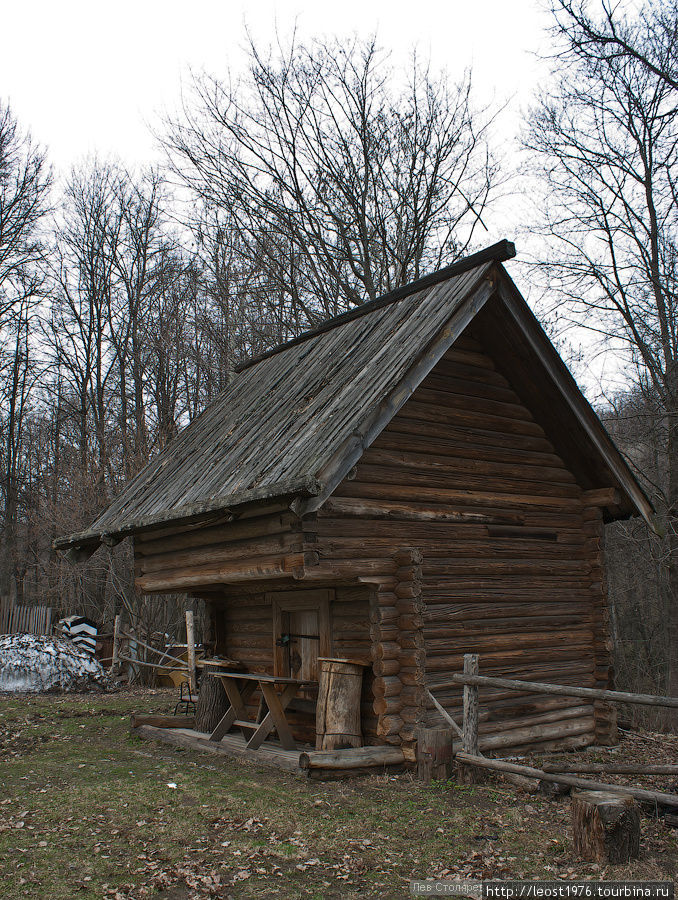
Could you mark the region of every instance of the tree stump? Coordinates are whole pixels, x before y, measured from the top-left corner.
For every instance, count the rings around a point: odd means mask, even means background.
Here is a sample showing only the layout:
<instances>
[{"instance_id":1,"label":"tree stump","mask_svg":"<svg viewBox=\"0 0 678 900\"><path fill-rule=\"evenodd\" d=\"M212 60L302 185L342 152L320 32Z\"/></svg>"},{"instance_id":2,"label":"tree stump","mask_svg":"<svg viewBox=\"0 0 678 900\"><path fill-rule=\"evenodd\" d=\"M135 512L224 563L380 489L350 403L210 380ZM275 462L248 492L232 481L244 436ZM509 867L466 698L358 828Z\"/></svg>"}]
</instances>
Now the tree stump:
<instances>
[{"instance_id":1,"label":"tree stump","mask_svg":"<svg viewBox=\"0 0 678 900\"><path fill-rule=\"evenodd\" d=\"M361 747L362 742L360 702L364 664L349 660L322 658L318 658L320 669L318 699L316 709L316 750L331 750Z\"/></svg>"},{"instance_id":2,"label":"tree stump","mask_svg":"<svg viewBox=\"0 0 678 900\"><path fill-rule=\"evenodd\" d=\"M636 801L631 797L604 791L574 791L572 795L571 811L575 854L585 859L602 863L623 863L639 857L640 835L640 818Z\"/></svg>"},{"instance_id":3,"label":"tree stump","mask_svg":"<svg viewBox=\"0 0 678 900\"><path fill-rule=\"evenodd\" d=\"M439 727L435 728L421 728L418 733L417 754L418 776L426 785L433 780L446 780L451 775L452 757L452 746L454 735L453 729L447 727Z\"/></svg>"},{"instance_id":4,"label":"tree stump","mask_svg":"<svg viewBox=\"0 0 678 900\"><path fill-rule=\"evenodd\" d=\"M211 733L230 706L227 696L220 681L213 675L204 672L201 678L195 718L195 729L200 732Z\"/></svg>"}]
</instances>

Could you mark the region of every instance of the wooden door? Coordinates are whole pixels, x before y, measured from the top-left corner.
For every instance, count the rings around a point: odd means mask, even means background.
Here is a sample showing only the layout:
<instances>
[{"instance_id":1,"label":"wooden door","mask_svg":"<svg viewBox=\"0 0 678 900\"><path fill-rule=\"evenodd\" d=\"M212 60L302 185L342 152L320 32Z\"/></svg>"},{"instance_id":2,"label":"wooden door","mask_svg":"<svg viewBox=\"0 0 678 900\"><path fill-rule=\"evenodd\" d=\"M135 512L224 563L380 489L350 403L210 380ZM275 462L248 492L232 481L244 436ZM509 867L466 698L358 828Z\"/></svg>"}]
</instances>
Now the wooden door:
<instances>
[{"instance_id":1,"label":"wooden door","mask_svg":"<svg viewBox=\"0 0 678 900\"><path fill-rule=\"evenodd\" d=\"M314 681L318 680L318 657L332 656L329 603L333 592L326 590L283 592L270 595L273 611L274 674Z\"/></svg>"},{"instance_id":2,"label":"wooden door","mask_svg":"<svg viewBox=\"0 0 678 900\"><path fill-rule=\"evenodd\" d=\"M320 637L319 624L319 613L317 609L308 608L289 612L289 652L288 656L289 668L289 675L298 679L317 681L319 676L318 669L318 662Z\"/></svg>"}]
</instances>

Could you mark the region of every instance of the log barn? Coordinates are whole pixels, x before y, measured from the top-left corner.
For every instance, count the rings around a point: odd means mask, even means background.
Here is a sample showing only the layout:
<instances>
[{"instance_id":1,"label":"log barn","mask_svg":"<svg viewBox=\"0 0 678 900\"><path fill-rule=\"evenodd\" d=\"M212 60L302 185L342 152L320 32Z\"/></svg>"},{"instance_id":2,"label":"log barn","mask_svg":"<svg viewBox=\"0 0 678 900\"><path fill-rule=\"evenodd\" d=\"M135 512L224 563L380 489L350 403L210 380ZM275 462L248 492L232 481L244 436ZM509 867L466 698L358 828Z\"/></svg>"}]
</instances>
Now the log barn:
<instances>
[{"instance_id":1,"label":"log barn","mask_svg":"<svg viewBox=\"0 0 678 900\"><path fill-rule=\"evenodd\" d=\"M605 522L638 514L651 521L652 505L503 266L516 252L504 241L333 319L245 363L225 392L149 463L87 531L58 540L57 545L78 558L130 536L134 543L136 585L144 593L185 592L206 601L215 653L238 661L249 672L316 680L319 658L345 658L364 664L359 716L365 745L396 745L414 760L418 728L442 722L431 695L453 716L460 716L461 688L448 686L451 674L461 671L464 653L480 653L483 674L590 687L609 687L612 675L607 620L603 531ZM481 690L480 748L570 747L614 741L615 723L610 706L571 698ZM299 741L312 737L314 692L308 689L306 711L295 712L291 726Z\"/></svg>"}]
</instances>

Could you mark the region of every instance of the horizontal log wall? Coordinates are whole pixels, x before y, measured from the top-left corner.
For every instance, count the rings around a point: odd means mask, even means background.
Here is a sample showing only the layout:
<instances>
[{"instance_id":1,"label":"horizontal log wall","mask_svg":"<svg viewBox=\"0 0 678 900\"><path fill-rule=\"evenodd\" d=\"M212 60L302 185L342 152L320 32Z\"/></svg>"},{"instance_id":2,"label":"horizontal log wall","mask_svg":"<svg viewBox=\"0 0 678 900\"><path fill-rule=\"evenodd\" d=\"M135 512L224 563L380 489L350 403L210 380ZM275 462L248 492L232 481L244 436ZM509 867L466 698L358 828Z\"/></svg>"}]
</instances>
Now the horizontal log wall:
<instances>
[{"instance_id":1,"label":"horizontal log wall","mask_svg":"<svg viewBox=\"0 0 678 900\"><path fill-rule=\"evenodd\" d=\"M359 464L318 513L314 549L319 555L318 579L348 569L348 560L365 569L363 577L382 578L381 597L389 590L407 592L407 585L399 583L393 548L418 547L422 552L421 591L425 605L407 611L385 601L375 632L374 666L385 673L381 697L375 695L375 710L391 720L380 729L389 741L394 733L407 741L418 722L438 724L440 715L430 706L418 714L420 666L425 665L425 682L454 717L461 717L461 690L435 688L463 667L463 653L480 653L482 673L587 686L605 686L609 675L609 654L607 649L600 510L585 506L582 491L545 434L477 338L464 336L451 349L363 456ZM613 737L610 707L568 699L481 690L481 738L514 729L517 746L534 742L534 727L544 724L545 746L575 746ZM399 635L420 616L424 645L401 646Z\"/></svg>"},{"instance_id":2,"label":"horizontal log wall","mask_svg":"<svg viewBox=\"0 0 678 900\"><path fill-rule=\"evenodd\" d=\"M304 560L301 522L287 508L281 508L266 511L254 509L234 521L211 526L153 529L135 536L135 574L137 587L144 592L166 592L192 590L229 583L254 582L280 578L296 578L303 573Z\"/></svg>"}]
</instances>

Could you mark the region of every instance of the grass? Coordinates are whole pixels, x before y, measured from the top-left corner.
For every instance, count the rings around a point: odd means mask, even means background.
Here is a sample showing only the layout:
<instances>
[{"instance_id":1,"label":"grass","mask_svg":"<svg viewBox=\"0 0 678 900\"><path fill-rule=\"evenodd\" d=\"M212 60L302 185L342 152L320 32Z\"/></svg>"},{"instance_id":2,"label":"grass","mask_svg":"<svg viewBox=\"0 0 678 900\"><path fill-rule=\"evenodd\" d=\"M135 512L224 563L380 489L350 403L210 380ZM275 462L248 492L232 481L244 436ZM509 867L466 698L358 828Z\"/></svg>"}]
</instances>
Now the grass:
<instances>
[{"instance_id":1,"label":"grass","mask_svg":"<svg viewBox=\"0 0 678 900\"><path fill-rule=\"evenodd\" d=\"M275 770L142 741L129 733L129 714L134 711L170 712L175 697L165 690L107 695L0 699L0 896L5 900L25 897L54 900L78 897L117 900L213 898L298 898L407 897L411 877L674 879L678 857L676 834L655 820L643 820L642 859L628 866L603 868L574 860L569 835L569 802L525 794L499 781L466 788L450 781L424 786L408 776L382 776L327 783L312 782Z\"/></svg>"}]
</instances>

